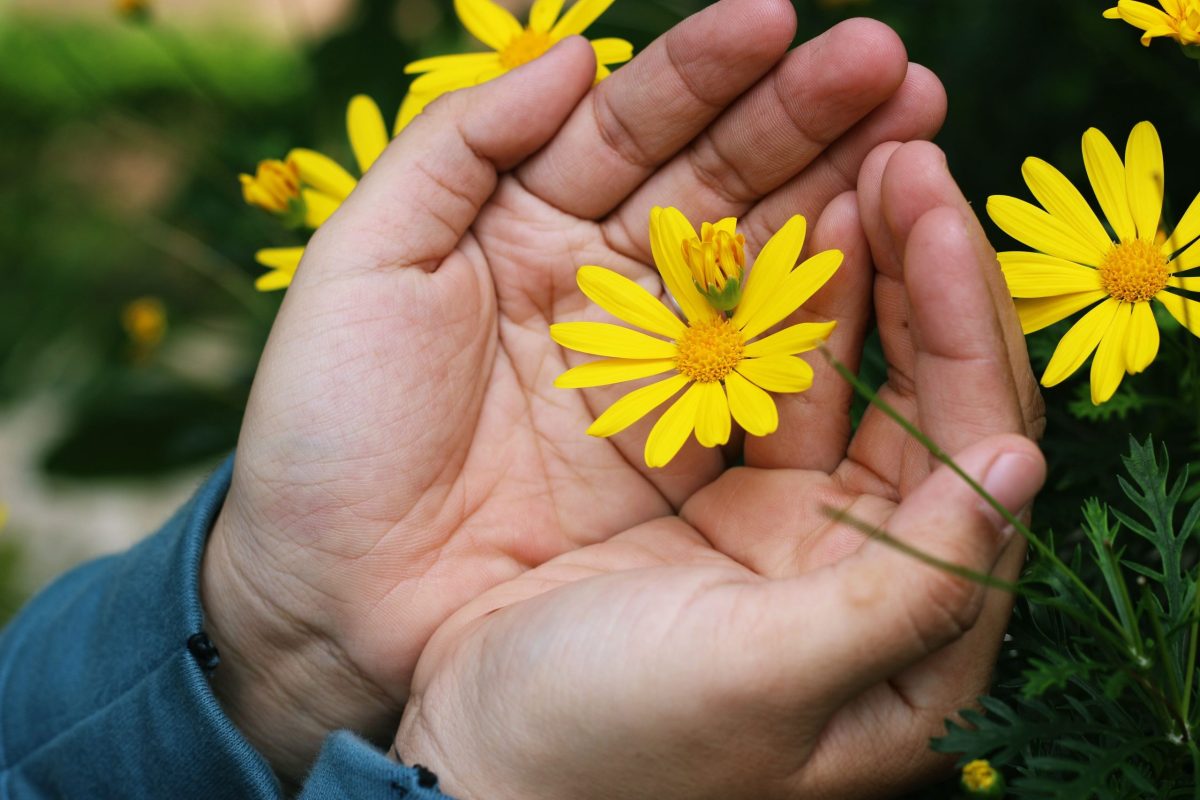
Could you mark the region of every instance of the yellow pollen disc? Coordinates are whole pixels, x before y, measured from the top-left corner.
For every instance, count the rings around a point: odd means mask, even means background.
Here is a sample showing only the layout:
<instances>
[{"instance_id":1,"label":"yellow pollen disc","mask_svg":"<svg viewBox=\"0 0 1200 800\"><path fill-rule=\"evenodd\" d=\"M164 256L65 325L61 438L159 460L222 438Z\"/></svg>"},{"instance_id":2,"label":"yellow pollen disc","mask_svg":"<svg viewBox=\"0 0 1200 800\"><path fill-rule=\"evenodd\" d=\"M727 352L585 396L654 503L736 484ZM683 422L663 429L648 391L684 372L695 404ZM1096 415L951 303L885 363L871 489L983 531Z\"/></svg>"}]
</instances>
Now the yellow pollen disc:
<instances>
[{"instance_id":1,"label":"yellow pollen disc","mask_svg":"<svg viewBox=\"0 0 1200 800\"><path fill-rule=\"evenodd\" d=\"M997 774L988 762L983 760L977 760L969 763L963 769L963 782L967 788L973 791L988 790L996 783Z\"/></svg>"},{"instance_id":2,"label":"yellow pollen disc","mask_svg":"<svg viewBox=\"0 0 1200 800\"><path fill-rule=\"evenodd\" d=\"M707 383L720 381L728 375L743 358L744 343L741 331L727 319L720 318L707 322L693 323L677 341L678 350L676 365L679 372L696 381Z\"/></svg>"},{"instance_id":3,"label":"yellow pollen disc","mask_svg":"<svg viewBox=\"0 0 1200 800\"><path fill-rule=\"evenodd\" d=\"M507 69L513 69L537 58L544 54L551 46L551 39L549 33L526 29L509 43L499 54L501 65Z\"/></svg>"},{"instance_id":4,"label":"yellow pollen disc","mask_svg":"<svg viewBox=\"0 0 1200 800\"><path fill-rule=\"evenodd\" d=\"M1106 255L1099 268L1102 287L1113 298L1131 303L1147 301L1164 289L1169 277L1168 260L1154 243L1141 240L1119 243Z\"/></svg>"}]
</instances>

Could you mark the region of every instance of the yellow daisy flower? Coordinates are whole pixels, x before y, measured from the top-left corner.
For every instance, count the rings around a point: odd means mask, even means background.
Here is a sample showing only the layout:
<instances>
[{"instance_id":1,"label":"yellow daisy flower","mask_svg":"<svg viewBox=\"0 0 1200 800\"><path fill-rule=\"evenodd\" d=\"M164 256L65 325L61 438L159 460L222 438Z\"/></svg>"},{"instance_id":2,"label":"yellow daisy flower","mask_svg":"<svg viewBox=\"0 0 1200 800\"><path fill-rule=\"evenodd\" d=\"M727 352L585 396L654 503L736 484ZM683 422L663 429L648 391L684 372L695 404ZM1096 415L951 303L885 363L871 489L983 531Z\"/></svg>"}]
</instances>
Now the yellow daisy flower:
<instances>
[{"instance_id":1,"label":"yellow daisy flower","mask_svg":"<svg viewBox=\"0 0 1200 800\"><path fill-rule=\"evenodd\" d=\"M285 216L293 209L299 208L299 223L314 230L332 215L357 185L357 179L333 159L312 149L298 148L291 151L284 161L268 161L260 163L256 176L241 175L246 202ZM347 133L360 173L364 174L386 148L389 138L383 115L375 102L365 95L357 95L350 101L347 111ZM259 277L254 285L261 291L283 289L290 284L304 252L303 246L259 249L255 257L257 262L271 271ZM299 184L288 182L289 169L294 169Z\"/></svg>"},{"instance_id":2,"label":"yellow daisy flower","mask_svg":"<svg viewBox=\"0 0 1200 800\"><path fill-rule=\"evenodd\" d=\"M562 15L563 0L533 0L528 27L523 27L511 13L491 0L454 0L455 11L465 28L493 51L432 57L407 64L405 74L422 74L412 84L400 109L395 128L397 133L435 99L446 92L481 84L539 57L564 38L582 33L612 4L613 0L578 0ZM614 37L591 41L597 60L596 82L610 74L610 66L630 60L633 54L632 44Z\"/></svg>"},{"instance_id":3,"label":"yellow daisy flower","mask_svg":"<svg viewBox=\"0 0 1200 800\"><path fill-rule=\"evenodd\" d=\"M1155 36L1171 38L1186 46L1200 46L1200 0L1157 0L1162 9L1155 8L1148 3L1135 0L1119 0L1117 6L1106 10L1104 16L1110 19L1120 19L1144 31L1141 41L1147 47Z\"/></svg>"},{"instance_id":4,"label":"yellow daisy flower","mask_svg":"<svg viewBox=\"0 0 1200 800\"><path fill-rule=\"evenodd\" d=\"M1042 378L1042 385L1053 386L1068 378L1095 352L1091 370L1091 398L1098 405L1111 397L1126 374L1138 374L1151 364L1159 348L1159 333L1150 301L1155 300L1193 334L1200 336L1200 304L1179 294L1177 290L1200 291L1200 278L1180 278L1177 273L1200 266L1200 246L1193 246L1200 235L1200 196L1191 204L1171 236L1158 240L1164 193L1164 161L1159 136L1153 125L1145 121L1135 126L1128 139L1124 163L1109 140L1098 129L1089 129L1083 136L1084 164L1093 190L1117 240L1112 237L1079 191L1056 168L1037 158L1027 159L1022 169L1026 182L1042 208L1012 197L994 196L988 199L987 212L1003 231L1038 252L1003 252L998 256L1025 333L1032 333L1094 305L1062 338Z\"/></svg>"},{"instance_id":5,"label":"yellow daisy flower","mask_svg":"<svg viewBox=\"0 0 1200 800\"><path fill-rule=\"evenodd\" d=\"M977 797L1003 797L1005 785L1003 778L987 760L974 760L965 765L962 770L960 782L969 795Z\"/></svg>"},{"instance_id":6,"label":"yellow daisy flower","mask_svg":"<svg viewBox=\"0 0 1200 800\"><path fill-rule=\"evenodd\" d=\"M795 355L817 348L834 329L836 322L795 324L764 338L756 338L794 312L830 279L844 260L841 251L826 250L797 265L805 239L806 223L802 216L794 216L762 247L734 309L729 316L715 308L706 295L732 278L742 282L740 268L721 278L712 267L725 247L736 249L732 262L744 265L743 239L736 234L736 220L730 217L697 232L677 208L654 208L649 221L653 257L666 288L683 312L684 321L638 283L599 266L581 266L576 278L583 293L610 314L649 333L602 322L570 322L551 325L551 337L563 347L606 358L569 369L554 381L559 388L587 388L646 378L670 372L675 374L622 396L593 422L587 433L603 438L619 433L682 391L654 426L645 445L644 460L649 467L662 467L671 461L692 434L705 447L723 446L731 436L731 417L751 435L766 436L778 428L778 409L768 392L803 392L812 385L813 369Z\"/></svg>"}]
</instances>

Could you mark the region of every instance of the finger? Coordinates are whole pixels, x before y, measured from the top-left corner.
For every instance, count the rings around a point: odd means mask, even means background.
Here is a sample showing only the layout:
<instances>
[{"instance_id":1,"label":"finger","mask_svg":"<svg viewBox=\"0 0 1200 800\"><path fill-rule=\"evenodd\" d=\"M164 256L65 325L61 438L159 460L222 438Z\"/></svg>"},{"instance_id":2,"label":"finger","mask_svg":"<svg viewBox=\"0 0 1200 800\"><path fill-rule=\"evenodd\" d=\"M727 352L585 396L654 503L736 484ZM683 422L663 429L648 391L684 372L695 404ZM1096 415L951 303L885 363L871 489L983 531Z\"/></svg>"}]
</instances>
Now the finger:
<instances>
[{"instance_id":1,"label":"finger","mask_svg":"<svg viewBox=\"0 0 1200 800\"><path fill-rule=\"evenodd\" d=\"M828 360L813 352L801 356L813 368L813 386L803 393L775 395L781 421L777 433L765 438L748 437L745 446L746 466L807 469L830 473L844 457L851 430L849 412L854 389L833 370ZM826 345L832 355L853 370L857 370L869 321L873 273L868 246L862 230L855 193L847 192L831 202L816 224L811 240L806 246L806 253L811 254L833 249L841 250L845 257L839 271L800 310L784 321L783 326L806 322L836 321L837 325Z\"/></svg>"},{"instance_id":2,"label":"finger","mask_svg":"<svg viewBox=\"0 0 1200 800\"><path fill-rule=\"evenodd\" d=\"M795 11L785 0L723 0L685 20L596 87L587 101L578 107L554 142L519 171L520 180L529 190L553 206L578 217L597 218L609 212L659 166L692 140L716 115L772 67L787 50L795 31Z\"/></svg>"},{"instance_id":3,"label":"finger","mask_svg":"<svg viewBox=\"0 0 1200 800\"><path fill-rule=\"evenodd\" d=\"M944 154L935 146L924 143L911 143L895 151L878 186L877 198L882 212L876 218L887 229L874 231L872 244L881 273L891 277L881 286L882 303L896 312L898 329L910 323L900 318L907 303L897 279L901 273L900 261L915 223L929 210L941 206L955 207L966 222L974 261L986 286L1002 336L1012 382L1018 394L1026 435L1040 436L1044 416L1036 381L1029 364L1027 350L1015 309L991 247L968 204L948 171ZM906 360L892 361L888 362L910 377L914 365ZM884 326L884 310L879 308L881 331Z\"/></svg>"},{"instance_id":4,"label":"finger","mask_svg":"<svg viewBox=\"0 0 1200 800\"><path fill-rule=\"evenodd\" d=\"M434 103L386 149L339 211L321 229L313 241L349 238L355 242L354 252L309 261L335 271L349 260L389 268L413 266L432 271L457 244L495 188L498 172L509 169L541 147L555 134L590 86L596 68L592 48L582 37L570 37L542 57L484 85L448 94Z\"/></svg>"},{"instance_id":5,"label":"finger","mask_svg":"<svg viewBox=\"0 0 1200 800\"><path fill-rule=\"evenodd\" d=\"M765 197L743 216L741 223L749 243L759 246L793 214L817 215L828 201L845 191L853 188L868 155L883 142L930 139L938 132L945 118L946 96L941 83L933 73L919 65L909 63L903 83L893 96L823 152L808 168Z\"/></svg>"},{"instance_id":6,"label":"finger","mask_svg":"<svg viewBox=\"0 0 1200 800\"><path fill-rule=\"evenodd\" d=\"M883 542L868 542L856 554L825 569L796 579L766 582L748 590L740 619L749 621L740 640L729 645L746 659L745 669L757 673L756 683L791 687L793 701L805 705L808 713L831 713L857 695L962 637L977 622L986 589L972 580L926 564ZM1012 534L1003 519L945 465L930 475L904 500L886 526L890 536L934 558L990 575ZM956 462L1006 508L1015 512L1029 504L1045 479L1045 463L1035 444L1022 436L1008 435L985 439L957 455ZM776 675L762 676L763 670L778 670ZM769 646L772 658L762 658Z\"/></svg>"},{"instance_id":7,"label":"finger","mask_svg":"<svg viewBox=\"0 0 1200 800\"><path fill-rule=\"evenodd\" d=\"M623 232L639 232L651 206L668 204L678 206L690 219L715 221L727 216L739 216L760 199L805 169L833 142L894 94L904 80L908 57L897 35L888 27L872 20L858 19L842 23L793 51L769 74L725 112L688 147L642 185L605 224L610 236L620 245ZM644 251L647 242L639 235L630 243ZM815 218L820 208L810 209Z\"/></svg>"}]
</instances>

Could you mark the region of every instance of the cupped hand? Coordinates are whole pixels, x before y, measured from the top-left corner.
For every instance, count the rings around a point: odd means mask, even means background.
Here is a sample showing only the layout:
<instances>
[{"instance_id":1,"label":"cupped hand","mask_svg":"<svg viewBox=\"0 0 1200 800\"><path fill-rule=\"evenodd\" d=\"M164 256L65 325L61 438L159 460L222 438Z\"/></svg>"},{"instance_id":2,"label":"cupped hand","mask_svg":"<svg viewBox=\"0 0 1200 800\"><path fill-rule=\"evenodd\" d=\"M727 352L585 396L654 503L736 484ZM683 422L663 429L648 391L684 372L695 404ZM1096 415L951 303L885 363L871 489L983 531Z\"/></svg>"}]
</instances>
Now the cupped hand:
<instances>
[{"instance_id":1,"label":"cupped hand","mask_svg":"<svg viewBox=\"0 0 1200 800\"><path fill-rule=\"evenodd\" d=\"M817 382L773 438L746 442L745 463L693 493L680 510L555 558L490 590L451 617L436 633L421 658L395 749L405 760L430 766L441 776L443 790L462 800L836 798L888 797L948 765L927 747L946 717L985 691L1010 609L1009 596L925 563L832 518L838 510L934 557L1012 582L1020 570L1025 544L995 510L886 416L872 409L849 441L847 388L821 363ZM883 145L865 163L858 192L834 199L816 227L819 241L844 243L849 271L814 300L855 334L830 340L838 358L852 362L861 347L875 260L874 305L890 371L881 394L953 454L962 468L1013 514L1023 513L1044 480L1044 462L1033 441L1041 422L1036 386L993 252L933 145Z\"/></svg>"},{"instance_id":2,"label":"cupped hand","mask_svg":"<svg viewBox=\"0 0 1200 800\"><path fill-rule=\"evenodd\" d=\"M687 448L668 469L650 471L640 461L642 427L609 441L583 435L611 394L554 390L551 380L569 364L546 332L550 323L589 315L573 280L577 266L600 263L656 287L647 237L648 209L673 204L695 221L739 215L752 252L793 213L815 218L852 184L866 155L881 141L930 137L940 125L945 101L936 78L908 61L894 33L864 19L845 23L790 52L795 14L786 0L723 0L680 24L595 88L591 48L577 38L500 79L437 101L393 142L344 205L315 235L280 311L255 379L238 449L233 483L206 553L203 589L213 635L225 659L213 686L232 717L286 778L300 775L328 730L345 726L386 739L394 729L423 646L446 618L477 596L553 559L678 511L699 489L717 480L736 453ZM781 408L784 423L805 431L848 430L839 398ZM753 443L746 458L785 464L790 447Z\"/></svg>"}]
</instances>

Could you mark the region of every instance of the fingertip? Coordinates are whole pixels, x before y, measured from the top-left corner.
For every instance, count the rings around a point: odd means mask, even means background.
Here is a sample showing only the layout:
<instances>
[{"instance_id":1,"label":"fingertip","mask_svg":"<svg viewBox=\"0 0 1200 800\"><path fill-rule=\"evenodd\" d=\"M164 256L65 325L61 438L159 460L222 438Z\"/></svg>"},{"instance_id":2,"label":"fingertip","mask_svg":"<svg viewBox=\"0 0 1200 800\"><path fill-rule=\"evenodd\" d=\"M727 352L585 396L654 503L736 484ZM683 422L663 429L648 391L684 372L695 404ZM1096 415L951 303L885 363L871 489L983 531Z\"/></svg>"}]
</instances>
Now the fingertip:
<instances>
[{"instance_id":1,"label":"fingertip","mask_svg":"<svg viewBox=\"0 0 1200 800\"><path fill-rule=\"evenodd\" d=\"M761 37L756 44L764 54L772 54L773 60L783 55L790 47L795 36L798 22L795 8L790 0L730 0L731 4L737 4L736 12L739 16L752 22L757 36Z\"/></svg>"},{"instance_id":2,"label":"fingertip","mask_svg":"<svg viewBox=\"0 0 1200 800\"><path fill-rule=\"evenodd\" d=\"M940 130L945 121L948 109L948 96L944 85L934 72L921 64L908 63L905 84L900 91L910 95L910 102L914 108L919 109L923 116L921 130L916 138L931 139Z\"/></svg>"},{"instance_id":3,"label":"fingertip","mask_svg":"<svg viewBox=\"0 0 1200 800\"><path fill-rule=\"evenodd\" d=\"M854 63L863 75L868 75L878 86L885 86L894 91L899 88L905 79L909 62L906 48L901 38L891 27L875 19L861 17L845 20L828 31L837 46L852 55Z\"/></svg>"}]
</instances>

